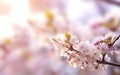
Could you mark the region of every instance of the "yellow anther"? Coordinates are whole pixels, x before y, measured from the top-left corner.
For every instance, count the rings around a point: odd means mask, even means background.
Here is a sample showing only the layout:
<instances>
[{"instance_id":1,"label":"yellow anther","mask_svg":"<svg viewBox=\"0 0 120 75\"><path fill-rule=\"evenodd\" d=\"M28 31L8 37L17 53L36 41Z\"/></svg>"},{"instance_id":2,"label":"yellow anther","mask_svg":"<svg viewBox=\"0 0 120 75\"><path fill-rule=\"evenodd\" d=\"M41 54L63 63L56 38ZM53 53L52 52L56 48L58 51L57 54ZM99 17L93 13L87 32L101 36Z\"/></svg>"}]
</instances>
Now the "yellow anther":
<instances>
[{"instance_id":1,"label":"yellow anther","mask_svg":"<svg viewBox=\"0 0 120 75\"><path fill-rule=\"evenodd\" d=\"M45 13L46 17L50 20L53 20L54 17L52 13L48 10L46 10Z\"/></svg>"},{"instance_id":2,"label":"yellow anther","mask_svg":"<svg viewBox=\"0 0 120 75\"><path fill-rule=\"evenodd\" d=\"M71 35L67 32L65 32L65 36L67 39L67 41L69 41L71 37Z\"/></svg>"},{"instance_id":3,"label":"yellow anther","mask_svg":"<svg viewBox=\"0 0 120 75\"><path fill-rule=\"evenodd\" d=\"M52 27L52 23L54 18L53 12L52 14L48 9L47 11L46 9L45 14L48 20L47 26L50 27Z\"/></svg>"}]
</instances>

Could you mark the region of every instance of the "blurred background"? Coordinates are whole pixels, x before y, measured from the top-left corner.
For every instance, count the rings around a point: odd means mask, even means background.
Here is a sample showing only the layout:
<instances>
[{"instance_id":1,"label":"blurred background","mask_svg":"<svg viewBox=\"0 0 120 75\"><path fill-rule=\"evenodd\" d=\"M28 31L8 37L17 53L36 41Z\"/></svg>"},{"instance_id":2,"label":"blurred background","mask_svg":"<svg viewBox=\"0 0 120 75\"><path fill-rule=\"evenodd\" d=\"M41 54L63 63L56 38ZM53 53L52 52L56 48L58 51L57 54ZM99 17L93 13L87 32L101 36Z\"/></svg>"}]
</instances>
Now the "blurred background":
<instances>
[{"instance_id":1,"label":"blurred background","mask_svg":"<svg viewBox=\"0 0 120 75\"><path fill-rule=\"evenodd\" d=\"M119 68L111 67L108 68L103 71L91 71L88 69L82 70L78 68L73 68L69 66L69 65L63 57L59 57L59 55L53 46L51 40L54 35L60 33L67 31L71 31L70 32L79 36L80 27L88 25L89 22L94 19L105 16L108 13L113 12L117 13L116 15L120 13L120 0L0 0L0 75L120 75L120 70ZM118 58L114 58L114 61L119 62L120 59L117 57ZM84 28L83 31L85 30Z\"/></svg>"}]
</instances>

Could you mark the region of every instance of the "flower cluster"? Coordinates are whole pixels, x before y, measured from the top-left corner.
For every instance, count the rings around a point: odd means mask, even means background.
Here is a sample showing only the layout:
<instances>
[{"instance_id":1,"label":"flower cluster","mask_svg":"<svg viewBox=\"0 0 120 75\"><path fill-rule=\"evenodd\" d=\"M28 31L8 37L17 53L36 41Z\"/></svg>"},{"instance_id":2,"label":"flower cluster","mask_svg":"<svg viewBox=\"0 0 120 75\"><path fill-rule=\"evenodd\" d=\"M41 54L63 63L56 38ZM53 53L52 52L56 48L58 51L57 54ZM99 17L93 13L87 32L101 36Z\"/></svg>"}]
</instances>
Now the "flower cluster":
<instances>
[{"instance_id":1,"label":"flower cluster","mask_svg":"<svg viewBox=\"0 0 120 75\"><path fill-rule=\"evenodd\" d=\"M58 49L60 53L60 55L66 57L67 59L67 60L71 66L76 67L81 67L82 69L85 68L92 68L97 69L102 68L98 66L102 65L102 66L104 65L99 62L98 61L98 60L103 62L108 61L110 61L110 57L107 54L114 54L112 53L116 54L120 52L119 51L118 48L116 48L115 44L118 40L120 36L120 35L114 32L110 32L112 33L106 34L104 35L94 39L92 43L92 41L83 41L79 39L79 40L74 38L72 38L76 36L72 36L68 33L62 34L55 36L55 38L53 39L56 44L55 45ZM104 55L105 53L105 57L107 55L108 57L105 58Z\"/></svg>"},{"instance_id":2,"label":"flower cluster","mask_svg":"<svg viewBox=\"0 0 120 75\"><path fill-rule=\"evenodd\" d=\"M64 33L66 34L61 34L54 37L53 39L55 43L56 49L57 47L59 51L61 56L67 57L66 58L66 59L71 66L74 67L80 67L82 69L86 68L90 68L92 70L96 69L100 69L104 67L103 65L98 63L97 60L102 61L103 57L103 51L98 49L96 45L95 46L92 42L86 41L81 41L76 39L76 40L73 38L72 37L69 33ZM73 40L75 41L72 41ZM108 58L109 60L109 57Z\"/></svg>"}]
</instances>

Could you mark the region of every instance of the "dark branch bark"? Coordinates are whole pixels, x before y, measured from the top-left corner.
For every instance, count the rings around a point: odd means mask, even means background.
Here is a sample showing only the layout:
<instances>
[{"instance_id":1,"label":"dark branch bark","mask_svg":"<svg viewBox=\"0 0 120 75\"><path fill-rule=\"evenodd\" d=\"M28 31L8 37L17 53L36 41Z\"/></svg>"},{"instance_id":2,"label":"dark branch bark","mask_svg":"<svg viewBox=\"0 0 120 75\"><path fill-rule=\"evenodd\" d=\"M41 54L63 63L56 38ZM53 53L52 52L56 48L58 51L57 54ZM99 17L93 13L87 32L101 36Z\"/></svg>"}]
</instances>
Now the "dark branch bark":
<instances>
[{"instance_id":1,"label":"dark branch bark","mask_svg":"<svg viewBox=\"0 0 120 75\"><path fill-rule=\"evenodd\" d=\"M120 67L120 64L110 62L97 60L97 63L101 64L105 64L115 66Z\"/></svg>"},{"instance_id":2,"label":"dark branch bark","mask_svg":"<svg viewBox=\"0 0 120 75\"><path fill-rule=\"evenodd\" d=\"M103 56L102 61L105 61L105 57L106 53L104 53Z\"/></svg>"},{"instance_id":3,"label":"dark branch bark","mask_svg":"<svg viewBox=\"0 0 120 75\"><path fill-rule=\"evenodd\" d=\"M111 48L120 37L120 35L118 35L116 39L110 44L108 44L109 48L110 46Z\"/></svg>"},{"instance_id":4,"label":"dark branch bark","mask_svg":"<svg viewBox=\"0 0 120 75\"><path fill-rule=\"evenodd\" d=\"M120 37L120 35L118 35L118 36L113 43L113 46L114 44Z\"/></svg>"},{"instance_id":5,"label":"dark branch bark","mask_svg":"<svg viewBox=\"0 0 120 75\"><path fill-rule=\"evenodd\" d=\"M103 56L102 61L98 60L97 61L98 64L103 64L115 66L120 67L120 64L116 63L114 63L106 61L105 60L106 53L104 53Z\"/></svg>"}]
</instances>

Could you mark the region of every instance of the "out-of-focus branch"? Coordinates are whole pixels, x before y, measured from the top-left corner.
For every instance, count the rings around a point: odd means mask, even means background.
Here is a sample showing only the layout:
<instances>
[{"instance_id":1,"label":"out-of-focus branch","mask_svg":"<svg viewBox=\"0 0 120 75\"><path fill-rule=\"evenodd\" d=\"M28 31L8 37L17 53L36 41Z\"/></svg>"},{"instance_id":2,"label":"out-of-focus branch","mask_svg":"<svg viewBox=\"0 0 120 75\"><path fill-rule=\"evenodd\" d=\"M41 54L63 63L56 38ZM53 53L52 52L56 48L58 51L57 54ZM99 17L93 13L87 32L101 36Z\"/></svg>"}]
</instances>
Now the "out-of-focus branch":
<instances>
[{"instance_id":1,"label":"out-of-focus branch","mask_svg":"<svg viewBox=\"0 0 120 75\"><path fill-rule=\"evenodd\" d=\"M120 6L120 2L113 0L100 0L106 2L107 3L115 5Z\"/></svg>"},{"instance_id":2,"label":"out-of-focus branch","mask_svg":"<svg viewBox=\"0 0 120 75\"><path fill-rule=\"evenodd\" d=\"M97 2L96 0L96 5L101 15L104 15L106 11L105 10L105 9L100 0L98 0Z\"/></svg>"},{"instance_id":3,"label":"out-of-focus branch","mask_svg":"<svg viewBox=\"0 0 120 75\"><path fill-rule=\"evenodd\" d=\"M97 1L95 2L99 1L104 2L106 3L115 5L120 6L120 2L119 1L111 0L84 0L87 1Z\"/></svg>"}]
</instances>

